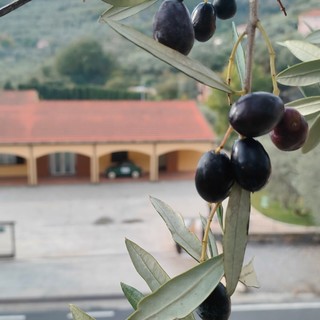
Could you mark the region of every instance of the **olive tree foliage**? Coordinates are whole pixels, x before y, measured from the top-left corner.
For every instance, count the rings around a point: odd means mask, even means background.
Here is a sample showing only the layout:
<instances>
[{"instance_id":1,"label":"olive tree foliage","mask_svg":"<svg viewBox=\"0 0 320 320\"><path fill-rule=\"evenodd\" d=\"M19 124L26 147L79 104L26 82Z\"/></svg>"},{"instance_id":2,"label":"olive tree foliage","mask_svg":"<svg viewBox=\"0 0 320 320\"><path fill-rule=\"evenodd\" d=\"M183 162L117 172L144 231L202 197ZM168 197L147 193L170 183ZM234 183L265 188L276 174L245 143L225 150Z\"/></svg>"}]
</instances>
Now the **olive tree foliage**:
<instances>
[{"instance_id":1,"label":"olive tree foliage","mask_svg":"<svg viewBox=\"0 0 320 320\"><path fill-rule=\"evenodd\" d=\"M111 78L112 73L115 68L115 59L111 56L105 53L101 44L97 41L93 39L82 39L71 44L60 52L57 57L55 63L58 72L62 75L67 77L74 83L78 85L84 84L103 85L105 84L107 80Z\"/></svg>"},{"instance_id":2,"label":"olive tree foliage","mask_svg":"<svg viewBox=\"0 0 320 320\"><path fill-rule=\"evenodd\" d=\"M259 287L252 262L244 266L244 258L248 240L251 200L251 192L235 183L230 192L226 211L221 202L210 204L210 213L208 217L201 216L204 233L202 239L197 238L186 225L182 216L167 204L156 198L150 197L152 205L167 226L175 242L185 250L197 263L194 267L171 279L155 258L137 244L127 239L125 243L132 262L136 270L150 288L150 292L145 294L127 284L121 284L124 294L134 309L126 320L166 319L171 320L178 319L195 320L194 312L213 291L224 277L228 297L233 296L239 281L249 287ZM122 36L147 52L201 83L223 93L227 103L223 112L226 118L230 104L240 96L256 90L273 91L273 95L280 95L277 81L286 85L301 86L319 82L319 62L313 60L297 67L293 66L277 75L275 68L275 54L270 40L258 16L258 0L249 0L249 16L247 28L244 33L238 35L236 27L232 27L233 46L229 59L226 76L219 73L197 60L184 55L156 41L149 36L121 21L153 5L158 0L103 0L108 6L100 19ZM318 116L320 112L319 98L307 98L292 103L310 120L310 135L302 152L314 154L320 140ZM277 162L292 161L292 167L282 165L278 174L279 180L286 177L282 182L291 198L286 200L287 206L292 201L296 201L303 192L312 192L313 185L308 189L301 182L297 186L294 164L299 168L301 153L289 155L286 160L281 159ZM257 29L262 36L268 53L270 68L269 77L254 63L254 46ZM218 250L213 232L210 227L214 214L216 214L222 230L222 250ZM73 304L71 310L75 320L93 319ZM225 146L233 130L230 125L215 152L219 153ZM280 5L281 12L286 13L281 1L274 0L274 5ZM219 104L222 99L216 92L212 99L219 97L214 103ZM231 71L236 65L237 77ZM246 38L246 50L242 46L242 42ZM306 175L307 171L301 170L302 174ZM291 50L290 45L285 45ZM310 203L310 207L316 205Z\"/></svg>"}]
</instances>

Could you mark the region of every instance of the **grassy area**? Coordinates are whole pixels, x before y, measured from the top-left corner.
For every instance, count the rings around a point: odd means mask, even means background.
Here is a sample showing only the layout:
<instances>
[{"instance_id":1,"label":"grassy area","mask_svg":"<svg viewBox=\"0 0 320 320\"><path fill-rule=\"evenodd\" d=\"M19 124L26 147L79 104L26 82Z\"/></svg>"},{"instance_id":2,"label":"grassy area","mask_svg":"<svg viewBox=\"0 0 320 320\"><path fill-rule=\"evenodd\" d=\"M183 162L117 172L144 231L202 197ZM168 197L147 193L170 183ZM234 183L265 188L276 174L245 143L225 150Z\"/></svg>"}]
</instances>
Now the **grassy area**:
<instances>
[{"instance_id":1,"label":"grassy area","mask_svg":"<svg viewBox=\"0 0 320 320\"><path fill-rule=\"evenodd\" d=\"M275 220L291 224L299 225L310 226L314 225L313 220L311 214L305 214L301 215L297 214L292 210L284 209L279 202L273 201L269 198L265 191L260 191L252 195L252 206L266 216L271 218Z\"/></svg>"}]
</instances>

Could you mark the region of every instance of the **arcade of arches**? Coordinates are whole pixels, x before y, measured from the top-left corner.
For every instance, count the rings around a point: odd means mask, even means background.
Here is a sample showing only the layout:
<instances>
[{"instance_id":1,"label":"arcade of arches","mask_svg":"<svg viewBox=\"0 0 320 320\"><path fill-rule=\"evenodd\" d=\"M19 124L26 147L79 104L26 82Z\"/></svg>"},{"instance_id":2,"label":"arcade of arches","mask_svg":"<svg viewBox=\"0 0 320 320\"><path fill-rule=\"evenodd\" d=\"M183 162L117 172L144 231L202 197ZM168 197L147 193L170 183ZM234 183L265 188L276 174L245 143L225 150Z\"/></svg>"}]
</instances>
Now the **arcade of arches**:
<instances>
[{"instance_id":1,"label":"arcade of arches","mask_svg":"<svg viewBox=\"0 0 320 320\"><path fill-rule=\"evenodd\" d=\"M127 154L127 158L133 162L141 168L144 175L148 176L150 181L157 181L162 173L194 172L196 166L201 154L213 148L213 143L197 141L199 142L161 142L139 143L125 144L127 143L109 144L90 143L86 144L48 144L0 145L0 184L2 179L22 178L30 185L37 185L43 178L72 176L87 179L92 183L97 183L101 182L105 169L112 164L114 153L124 152Z\"/></svg>"}]
</instances>

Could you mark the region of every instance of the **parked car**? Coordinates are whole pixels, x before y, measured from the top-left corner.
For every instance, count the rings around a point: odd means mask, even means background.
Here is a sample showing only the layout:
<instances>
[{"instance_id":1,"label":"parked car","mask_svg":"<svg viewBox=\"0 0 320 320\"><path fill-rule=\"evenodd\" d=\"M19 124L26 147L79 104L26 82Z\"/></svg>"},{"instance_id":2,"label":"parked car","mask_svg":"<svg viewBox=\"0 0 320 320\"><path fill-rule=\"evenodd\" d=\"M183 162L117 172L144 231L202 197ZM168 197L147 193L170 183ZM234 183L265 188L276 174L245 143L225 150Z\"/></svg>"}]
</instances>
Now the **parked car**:
<instances>
[{"instance_id":1,"label":"parked car","mask_svg":"<svg viewBox=\"0 0 320 320\"><path fill-rule=\"evenodd\" d=\"M105 176L111 179L113 179L117 177L127 177L138 178L140 177L142 173L142 169L141 168L130 161L126 161L124 162L118 163L107 168L105 172Z\"/></svg>"}]
</instances>

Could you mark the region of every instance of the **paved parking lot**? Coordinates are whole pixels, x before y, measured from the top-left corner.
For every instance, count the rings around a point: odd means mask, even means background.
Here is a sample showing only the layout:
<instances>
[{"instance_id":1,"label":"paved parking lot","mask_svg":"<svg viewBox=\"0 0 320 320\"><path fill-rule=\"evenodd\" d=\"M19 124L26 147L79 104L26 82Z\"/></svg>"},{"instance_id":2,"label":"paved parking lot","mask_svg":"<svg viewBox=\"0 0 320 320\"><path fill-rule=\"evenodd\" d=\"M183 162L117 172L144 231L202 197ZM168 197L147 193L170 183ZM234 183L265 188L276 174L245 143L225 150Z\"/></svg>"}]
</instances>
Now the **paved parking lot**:
<instances>
[{"instance_id":1,"label":"paved parking lot","mask_svg":"<svg viewBox=\"0 0 320 320\"><path fill-rule=\"evenodd\" d=\"M165 181L154 183L146 181L125 181L109 184L49 185L34 187L21 186L11 187L0 187L0 220L16 221L16 259L0 259L0 300L67 296L121 295L120 280L146 291L146 286L136 273L129 259L124 242L126 237L140 245L154 255L172 277L195 264L186 254L178 255L169 233L149 201L149 195L159 198L167 203L189 220L198 217L199 213L207 215L207 207L197 194L192 179L179 181ZM298 245L252 243L248 246L247 261L255 256L255 266L262 289L242 293L240 289L234 299L246 301L256 300L265 301L278 299L318 299L320 292L320 276L319 271L320 251L317 245L311 244ZM254 225L263 225L265 230L271 222L260 222L261 218L255 214ZM273 230L277 230L278 224L272 221Z\"/></svg>"}]
</instances>

